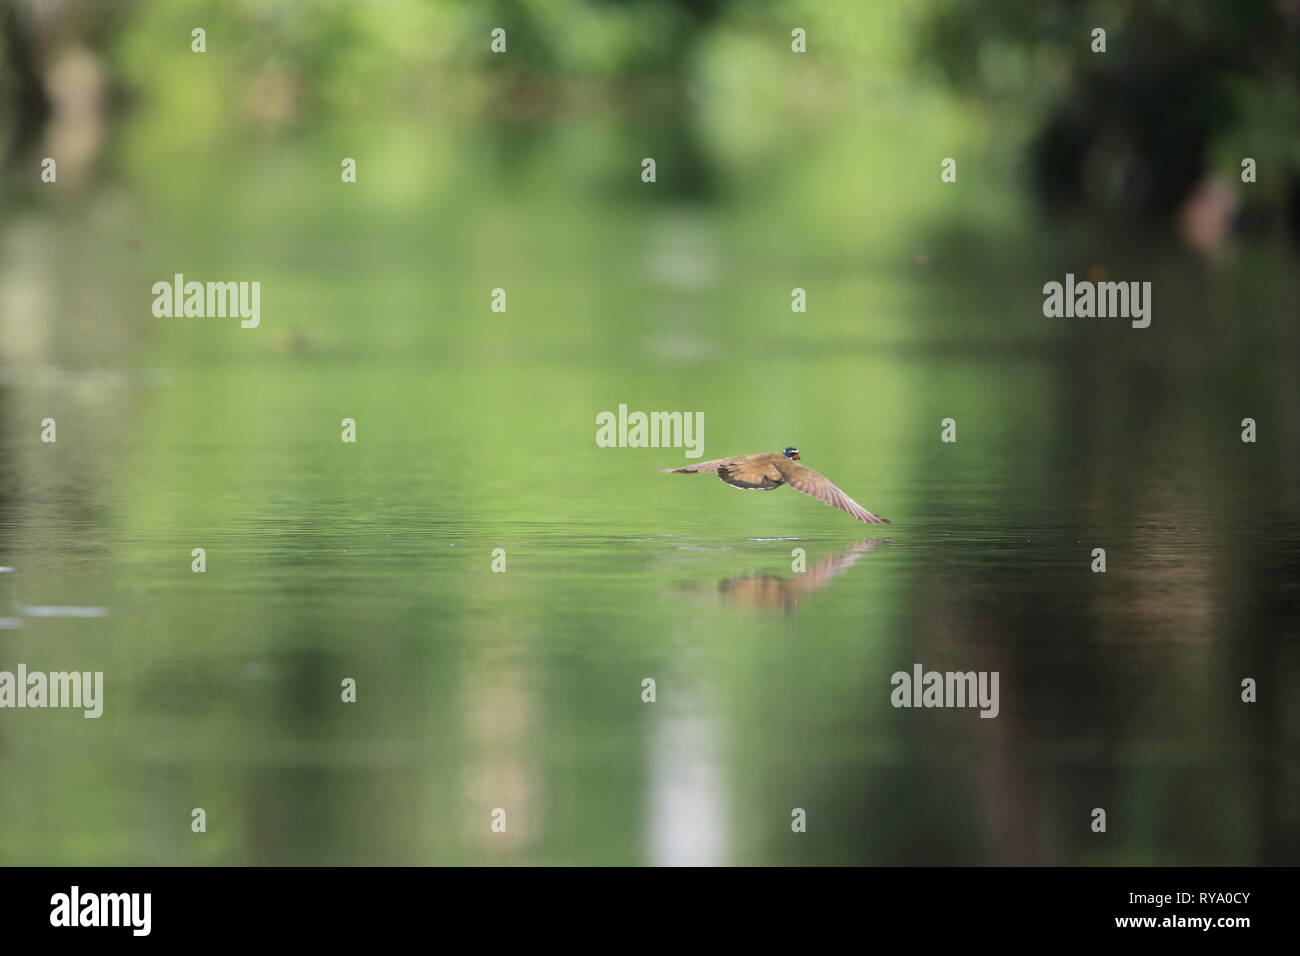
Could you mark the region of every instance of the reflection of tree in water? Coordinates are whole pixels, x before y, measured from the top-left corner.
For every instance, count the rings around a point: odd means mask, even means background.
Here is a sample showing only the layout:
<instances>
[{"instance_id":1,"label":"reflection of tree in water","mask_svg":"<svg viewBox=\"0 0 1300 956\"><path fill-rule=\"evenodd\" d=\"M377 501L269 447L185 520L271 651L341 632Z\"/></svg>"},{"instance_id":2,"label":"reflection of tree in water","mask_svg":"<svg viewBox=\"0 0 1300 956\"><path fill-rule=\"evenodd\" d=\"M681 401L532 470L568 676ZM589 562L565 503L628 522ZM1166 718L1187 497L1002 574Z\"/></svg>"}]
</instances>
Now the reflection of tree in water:
<instances>
[{"instance_id":1,"label":"reflection of tree in water","mask_svg":"<svg viewBox=\"0 0 1300 956\"><path fill-rule=\"evenodd\" d=\"M1027 496L1009 489L1003 511L1015 518L992 563L983 544L958 539L923 563L906 604L914 659L935 670L997 670L1001 676L1002 711L995 720L941 723L918 717L902 722L909 757L891 801L916 804L920 825L900 828L886 853L903 860L930 853L936 861L952 862L953 848L976 859L971 821L950 814L946 800L978 807L974 831L1004 864L1135 862L1266 864L1293 858L1296 828L1283 799L1288 774L1294 776L1295 722L1274 706L1240 703L1240 677L1285 673L1284 650L1296 627L1295 603L1285 593L1298 559L1295 543L1187 479L1166 474L1160 464L1127 471L1129 493L1114 495L1097 485L1114 460L1103 446L1086 445L1090 429L1070 412L1061 430L1081 444L1050 450L1053 477ZM1123 839L1106 846L1086 826L1093 806L1108 810L1112 834L1125 819ZM1105 541L1111 566L1105 575L1089 572L1090 544ZM1176 431L1177 422L1162 413L1139 428ZM918 512L941 517L952 505L936 497ZM1094 457L1095 474L1079 476L1077 462Z\"/></svg>"}]
</instances>

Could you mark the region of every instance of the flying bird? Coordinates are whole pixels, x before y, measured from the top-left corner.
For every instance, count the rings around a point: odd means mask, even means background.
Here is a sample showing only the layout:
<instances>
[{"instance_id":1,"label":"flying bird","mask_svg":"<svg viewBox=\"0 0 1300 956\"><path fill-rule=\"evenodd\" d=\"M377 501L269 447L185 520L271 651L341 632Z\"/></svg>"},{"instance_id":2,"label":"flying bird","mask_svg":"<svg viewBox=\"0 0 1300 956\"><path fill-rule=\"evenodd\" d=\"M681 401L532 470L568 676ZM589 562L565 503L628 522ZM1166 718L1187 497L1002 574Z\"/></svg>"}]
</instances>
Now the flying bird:
<instances>
[{"instance_id":1,"label":"flying bird","mask_svg":"<svg viewBox=\"0 0 1300 956\"><path fill-rule=\"evenodd\" d=\"M877 516L866 510L825 477L816 471L798 463L800 456L797 448L787 447L784 451L737 456L697 463L679 468L658 468L662 473L716 473L721 480L735 487L748 490L771 490L785 485L845 512L863 523L891 523L888 519Z\"/></svg>"}]
</instances>

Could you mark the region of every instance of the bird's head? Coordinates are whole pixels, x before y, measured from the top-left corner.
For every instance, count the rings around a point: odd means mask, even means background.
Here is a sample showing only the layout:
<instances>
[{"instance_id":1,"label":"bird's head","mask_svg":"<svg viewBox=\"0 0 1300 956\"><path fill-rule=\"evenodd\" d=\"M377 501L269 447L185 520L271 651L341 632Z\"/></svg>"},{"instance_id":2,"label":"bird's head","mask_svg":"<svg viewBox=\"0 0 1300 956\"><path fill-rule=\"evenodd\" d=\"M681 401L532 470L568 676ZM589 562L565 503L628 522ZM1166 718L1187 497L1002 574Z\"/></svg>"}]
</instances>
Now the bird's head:
<instances>
[{"instance_id":1,"label":"bird's head","mask_svg":"<svg viewBox=\"0 0 1300 956\"><path fill-rule=\"evenodd\" d=\"M784 456L793 460L800 460L800 454L798 449L794 447L786 447L783 452Z\"/></svg>"}]
</instances>

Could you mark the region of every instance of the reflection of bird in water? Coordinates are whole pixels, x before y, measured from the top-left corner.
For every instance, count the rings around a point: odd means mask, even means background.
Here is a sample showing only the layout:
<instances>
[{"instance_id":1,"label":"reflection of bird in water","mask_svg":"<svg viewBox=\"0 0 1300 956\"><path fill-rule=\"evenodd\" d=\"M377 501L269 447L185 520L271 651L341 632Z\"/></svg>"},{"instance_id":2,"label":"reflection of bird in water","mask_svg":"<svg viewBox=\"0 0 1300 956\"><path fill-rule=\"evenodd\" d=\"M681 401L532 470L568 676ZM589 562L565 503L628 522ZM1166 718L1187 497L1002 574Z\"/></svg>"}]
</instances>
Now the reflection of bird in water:
<instances>
[{"instance_id":1,"label":"reflection of bird in water","mask_svg":"<svg viewBox=\"0 0 1300 956\"><path fill-rule=\"evenodd\" d=\"M865 509L817 471L797 463L801 456L797 448L787 447L784 451L732 457L694 464L679 468L658 468L663 473L716 473L721 480L735 487L747 490L771 490L787 484L795 490L845 512L863 523L892 523L887 519L878 517Z\"/></svg>"},{"instance_id":2,"label":"reflection of bird in water","mask_svg":"<svg viewBox=\"0 0 1300 956\"><path fill-rule=\"evenodd\" d=\"M734 577L717 582L716 586L708 585L691 586L687 589L697 595L718 595L723 603L743 605L767 611L783 610L788 612L795 609L802 598L826 586L829 582L856 562L860 557L893 539L871 539L857 542L843 553L824 558L814 563L803 572L794 572L789 578L767 572Z\"/></svg>"}]
</instances>

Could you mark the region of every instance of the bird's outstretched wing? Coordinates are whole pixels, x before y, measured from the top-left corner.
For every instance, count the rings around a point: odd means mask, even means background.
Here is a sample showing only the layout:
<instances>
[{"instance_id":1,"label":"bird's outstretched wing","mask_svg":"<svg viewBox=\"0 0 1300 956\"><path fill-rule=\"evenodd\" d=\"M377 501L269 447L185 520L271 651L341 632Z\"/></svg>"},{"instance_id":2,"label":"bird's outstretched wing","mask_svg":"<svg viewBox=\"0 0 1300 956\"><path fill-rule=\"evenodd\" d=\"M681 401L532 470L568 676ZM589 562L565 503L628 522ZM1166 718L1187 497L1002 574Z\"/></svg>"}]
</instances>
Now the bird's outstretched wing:
<instances>
[{"instance_id":1,"label":"bird's outstretched wing","mask_svg":"<svg viewBox=\"0 0 1300 956\"><path fill-rule=\"evenodd\" d=\"M695 463L690 465L678 468L670 468L658 467L657 470L663 473L716 473L721 465L731 460L727 458Z\"/></svg>"},{"instance_id":2,"label":"bird's outstretched wing","mask_svg":"<svg viewBox=\"0 0 1300 956\"><path fill-rule=\"evenodd\" d=\"M791 462L783 470L785 480L793 489L847 513L859 521L865 523L891 523L888 519L880 517L868 511L851 498L824 476L811 468Z\"/></svg>"}]
</instances>

